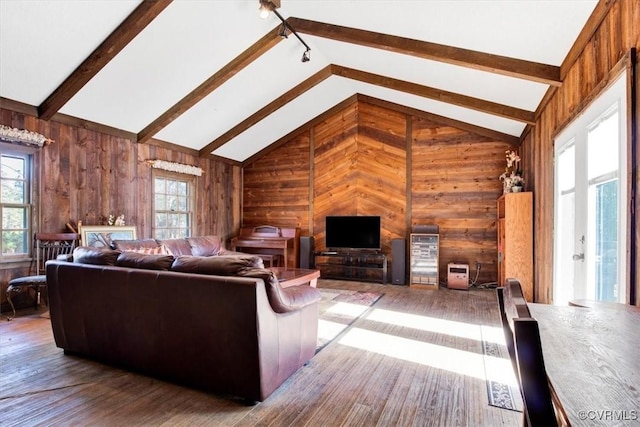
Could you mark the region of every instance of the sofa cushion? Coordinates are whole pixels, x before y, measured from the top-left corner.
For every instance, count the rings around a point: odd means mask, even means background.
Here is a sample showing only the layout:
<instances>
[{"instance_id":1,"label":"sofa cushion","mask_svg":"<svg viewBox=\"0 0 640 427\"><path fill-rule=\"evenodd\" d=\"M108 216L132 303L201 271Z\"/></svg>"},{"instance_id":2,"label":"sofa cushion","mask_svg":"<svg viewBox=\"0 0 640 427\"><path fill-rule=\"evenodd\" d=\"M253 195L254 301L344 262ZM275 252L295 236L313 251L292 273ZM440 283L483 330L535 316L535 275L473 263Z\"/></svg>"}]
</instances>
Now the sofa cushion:
<instances>
[{"instance_id":1,"label":"sofa cushion","mask_svg":"<svg viewBox=\"0 0 640 427\"><path fill-rule=\"evenodd\" d=\"M221 240L218 236L210 235L212 236L192 237L188 237L187 240L191 248L191 254L195 256L213 256L218 255L223 248Z\"/></svg>"},{"instance_id":2,"label":"sofa cushion","mask_svg":"<svg viewBox=\"0 0 640 427\"><path fill-rule=\"evenodd\" d=\"M169 239L157 240L157 243L166 247L170 254L175 256L192 255L191 247L188 242L186 238L175 238L173 239Z\"/></svg>"},{"instance_id":3,"label":"sofa cushion","mask_svg":"<svg viewBox=\"0 0 640 427\"><path fill-rule=\"evenodd\" d=\"M133 240L113 240L112 244L114 248L121 251L136 250L141 249L156 248L160 246L155 239L137 239Z\"/></svg>"},{"instance_id":4,"label":"sofa cushion","mask_svg":"<svg viewBox=\"0 0 640 427\"><path fill-rule=\"evenodd\" d=\"M137 248L133 249L127 249L124 251L129 252L152 255L173 255L171 251L164 245L160 245L152 248L146 247Z\"/></svg>"},{"instance_id":5,"label":"sofa cushion","mask_svg":"<svg viewBox=\"0 0 640 427\"><path fill-rule=\"evenodd\" d=\"M173 255L159 254L148 254L130 251L125 251L118 256L116 262L116 266L132 268L137 268L151 270L169 270L174 260Z\"/></svg>"},{"instance_id":6,"label":"sofa cushion","mask_svg":"<svg viewBox=\"0 0 640 427\"><path fill-rule=\"evenodd\" d=\"M75 248L73 254L73 262L75 263L101 265L115 265L118 257L121 253L121 251L107 248L98 248L81 246Z\"/></svg>"},{"instance_id":7,"label":"sofa cushion","mask_svg":"<svg viewBox=\"0 0 640 427\"><path fill-rule=\"evenodd\" d=\"M256 262L253 256L216 256L212 257L198 256L181 256L175 258L170 269L172 271L190 273L213 275L230 276L237 275L240 270L253 266Z\"/></svg>"}]
</instances>

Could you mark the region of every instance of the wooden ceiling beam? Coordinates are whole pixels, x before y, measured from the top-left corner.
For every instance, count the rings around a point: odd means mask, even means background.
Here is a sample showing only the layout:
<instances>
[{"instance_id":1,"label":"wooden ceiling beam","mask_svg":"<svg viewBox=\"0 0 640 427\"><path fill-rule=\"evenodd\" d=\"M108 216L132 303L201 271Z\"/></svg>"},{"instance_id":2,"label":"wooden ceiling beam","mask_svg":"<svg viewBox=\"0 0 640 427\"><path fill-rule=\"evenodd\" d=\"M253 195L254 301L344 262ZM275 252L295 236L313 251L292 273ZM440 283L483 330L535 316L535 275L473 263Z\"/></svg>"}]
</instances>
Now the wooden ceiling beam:
<instances>
[{"instance_id":1,"label":"wooden ceiling beam","mask_svg":"<svg viewBox=\"0 0 640 427\"><path fill-rule=\"evenodd\" d=\"M532 125L535 124L535 112L512 107L497 103L438 89L371 73L337 65L332 65L332 73L339 76L411 94L490 114L498 116Z\"/></svg>"},{"instance_id":2,"label":"wooden ceiling beam","mask_svg":"<svg viewBox=\"0 0 640 427\"><path fill-rule=\"evenodd\" d=\"M325 38L384 50L465 67L555 86L561 86L560 67L502 56L396 36L318 22L294 17L290 17L286 20L297 32Z\"/></svg>"},{"instance_id":3,"label":"wooden ceiling beam","mask_svg":"<svg viewBox=\"0 0 640 427\"><path fill-rule=\"evenodd\" d=\"M153 1L143 1L96 49L67 77L63 83L56 88L38 108L38 117L43 120L49 120L103 68L117 55L157 17L173 0L157 0Z\"/></svg>"},{"instance_id":4,"label":"wooden ceiling beam","mask_svg":"<svg viewBox=\"0 0 640 427\"><path fill-rule=\"evenodd\" d=\"M531 125L535 124L535 113L517 108L420 85L346 67L332 64L324 68L244 120L208 144L200 150L200 157L209 156L214 151L296 98L332 75L351 79L436 100L447 103L502 117Z\"/></svg>"},{"instance_id":5,"label":"wooden ceiling beam","mask_svg":"<svg viewBox=\"0 0 640 427\"><path fill-rule=\"evenodd\" d=\"M272 30L210 77L195 89L179 101L151 123L138 133L138 143L143 143L149 140L157 133L185 112L195 105L262 55L282 40L279 34L279 26Z\"/></svg>"},{"instance_id":6,"label":"wooden ceiling beam","mask_svg":"<svg viewBox=\"0 0 640 427\"><path fill-rule=\"evenodd\" d=\"M246 130L296 98L331 76L331 66L327 66L322 69L293 88L280 96L256 112L210 143L200 150L200 157L208 156L215 150Z\"/></svg>"}]
</instances>

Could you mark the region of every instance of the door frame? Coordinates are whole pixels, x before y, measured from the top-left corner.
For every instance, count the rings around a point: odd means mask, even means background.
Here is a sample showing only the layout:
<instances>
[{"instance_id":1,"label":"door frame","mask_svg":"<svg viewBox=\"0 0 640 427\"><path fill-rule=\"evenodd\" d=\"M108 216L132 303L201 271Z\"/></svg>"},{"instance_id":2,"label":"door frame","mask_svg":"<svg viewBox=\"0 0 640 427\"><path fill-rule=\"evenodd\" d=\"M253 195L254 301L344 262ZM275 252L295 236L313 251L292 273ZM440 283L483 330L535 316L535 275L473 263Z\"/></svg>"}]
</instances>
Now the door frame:
<instances>
[{"instance_id":1,"label":"door frame","mask_svg":"<svg viewBox=\"0 0 640 427\"><path fill-rule=\"evenodd\" d=\"M588 105L559 131L555 133L553 140L554 179L553 194L554 202L553 237L553 263L551 298L552 302L556 300L557 291L556 287L558 262L557 239L558 202L557 156L572 140L579 155L578 145L587 141L579 141L579 135L587 133L590 125L612 107L614 103L618 103L619 117L620 124L619 129L620 138L624 138L624 145L620 145L618 171L620 203L618 215L619 225L618 238L619 244L624 246L618 250L619 258L618 285L620 294L624 293L624 298L619 297L618 302L629 302L633 297L632 292L630 268L633 261L632 253L635 224L632 217L634 209L629 209L634 198L635 188L632 184L631 175L635 161L633 157L633 140L629 131L631 120L632 109L629 101L630 93L630 73L628 67L623 67L593 99ZM581 184L576 181L575 188L576 199L581 194L578 188ZM577 243L577 234L574 238L574 247Z\"/></svg>"}]
</instances>

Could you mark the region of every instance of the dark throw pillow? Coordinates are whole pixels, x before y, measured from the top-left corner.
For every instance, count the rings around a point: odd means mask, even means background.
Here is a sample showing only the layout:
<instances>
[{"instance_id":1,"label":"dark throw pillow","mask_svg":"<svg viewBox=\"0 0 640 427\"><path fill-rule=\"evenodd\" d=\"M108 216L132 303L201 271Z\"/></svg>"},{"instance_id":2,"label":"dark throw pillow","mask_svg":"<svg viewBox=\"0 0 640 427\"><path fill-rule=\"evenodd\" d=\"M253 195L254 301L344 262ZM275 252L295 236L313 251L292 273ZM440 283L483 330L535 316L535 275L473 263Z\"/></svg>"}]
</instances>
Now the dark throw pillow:
<instances>
[{"instance_id":1,"label":"dark throw pillow","mask_svg":"<svg viewBox=\"0 0 640 427\"><path fill-rule=\"evenodd\" d=\"M191 251L192 255L197 256L213 256L218 255L222 248L222 243L219 237L211 235L213 236L189 237L186 239L191 247Z\"/></svg>"},{"instance_id":2,"label":"dark throw pillow","mask_svg":"<svg viewBox=\"0 0 640 427\"><path fill-rule=\"evenodd\" d=\"M121 252L119 251L106 248L97 248L81 246L74 249L73 256L73 262L75 263L99 265L115 265L117 259Z\"/></svg>"},{"instance_id":3,"label":"dark throw pillow","mask_svg":"<svg viewBox=\"0 0 640 427\"><path fill-rule=\"evenodd\" d=\"M116 266L152 270L169 270L171 267L174 260L174 257L170 255L152 254L148 254L136 252L122 252L118 257L116 261Z\"/></svg>"},{"instance_id":4,"label":"dark throw pillow","mask_svg":"<svg viewBox=\"0 0 640 427\"><path fill-rule=\"evenodd\" d=\"M170 270L178 272L201 274L227 276L237 276L239 271L245 268L250 267L255 263L254 257L245 257L227 256L221 257L215 256L211 257L195 256L180 256L175 259Z\"/></svg>"}]
</instances>

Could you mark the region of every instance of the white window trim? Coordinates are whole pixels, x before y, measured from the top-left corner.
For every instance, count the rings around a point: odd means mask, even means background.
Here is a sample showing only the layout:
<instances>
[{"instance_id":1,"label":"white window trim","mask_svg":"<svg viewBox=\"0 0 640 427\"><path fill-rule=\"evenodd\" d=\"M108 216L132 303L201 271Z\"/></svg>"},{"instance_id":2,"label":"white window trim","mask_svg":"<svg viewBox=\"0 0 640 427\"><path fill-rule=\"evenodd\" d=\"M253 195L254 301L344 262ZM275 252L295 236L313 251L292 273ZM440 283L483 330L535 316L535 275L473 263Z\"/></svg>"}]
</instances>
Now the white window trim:
<instances>
[{"instance_id":1,"label":"white window trim","mask_svg":"<svg viewBox=\"0 0 640 427\"><path fill-rule=\"evenodd\" d=\"M153 238L156 238L156 217L155 194L155 182L156 178L167 178L187 182L189 195L188 199L189 205L188 209L189 215L189 235L192 236L196 235L197 231L195 227L195 209L197 185L196 176L186 175L174 172L167 171L159 169L154 169L152 174L151 185L152 215L151 222L152 234Z\"/></svg>"},{"instance_id":2,"label":"white window trim","mask_svg":"<svg viewBox=\"0 0 640 427\"><path fill-rule=\"evenodd\" d=\"M0 263L5 269L9 263L20 263L31 260L33 256L34 214L34 196L33 192L35 175L34 171L35 167L35 157L36 149L34 148L2 142L0 140L0 154L5 155L9 155L20 156L26 158L26 177L27 189L26 187L27 203L18 205L27 207L27 243L26 253L22 254L8 255L4 255L0 248ZM5 205L9 206L13 204L8 203ZM2 229L0 226L0 233Z\"/></svg>"}]
</instances>

